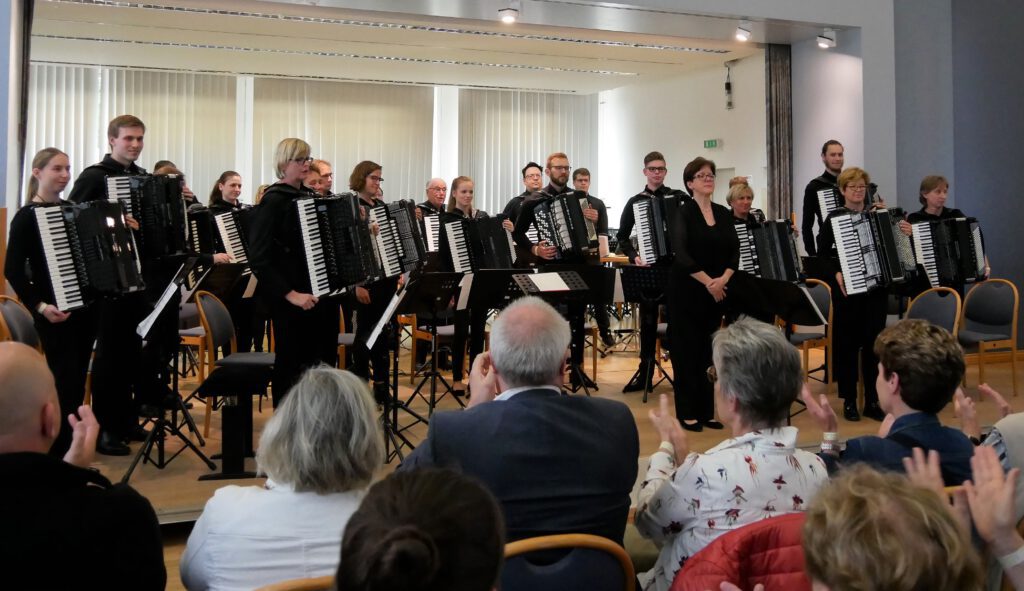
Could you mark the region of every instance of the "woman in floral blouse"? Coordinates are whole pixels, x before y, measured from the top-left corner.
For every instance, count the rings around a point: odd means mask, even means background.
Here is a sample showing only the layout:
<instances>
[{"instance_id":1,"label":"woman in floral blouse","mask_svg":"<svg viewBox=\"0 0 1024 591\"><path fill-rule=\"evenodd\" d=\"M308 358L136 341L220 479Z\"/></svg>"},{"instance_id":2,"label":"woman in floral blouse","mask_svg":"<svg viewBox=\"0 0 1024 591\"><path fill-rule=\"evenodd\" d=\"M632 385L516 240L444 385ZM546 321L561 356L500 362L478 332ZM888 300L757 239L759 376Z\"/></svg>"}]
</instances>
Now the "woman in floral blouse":
<instances>
[{"instance_id":1,"label":"woman in floral blouse","mask_svg":"<svg viewBox=\"0 0 1024 591\"><path fill-rule=\"evenodd\" d=\"M713 336L713 366L708 368L708 379L713 382L717 413L732 430L732 437L704 453L689 453L683 429L669 410L667 397L662 395L660 412L651 411L651 418L663 441L658 451L652 455L648 472L640 491L636 523L641 534L657 543L661 549L655 568L640 576L643 590L667 591L683 563L723 533L769 517L802 510L828 476L823 463L814 453L796 449L797 428L785 425L790 407L802 388L802 372L798 354L776 327L748 318L743 318Z\"/></svg>"}]
</instances>

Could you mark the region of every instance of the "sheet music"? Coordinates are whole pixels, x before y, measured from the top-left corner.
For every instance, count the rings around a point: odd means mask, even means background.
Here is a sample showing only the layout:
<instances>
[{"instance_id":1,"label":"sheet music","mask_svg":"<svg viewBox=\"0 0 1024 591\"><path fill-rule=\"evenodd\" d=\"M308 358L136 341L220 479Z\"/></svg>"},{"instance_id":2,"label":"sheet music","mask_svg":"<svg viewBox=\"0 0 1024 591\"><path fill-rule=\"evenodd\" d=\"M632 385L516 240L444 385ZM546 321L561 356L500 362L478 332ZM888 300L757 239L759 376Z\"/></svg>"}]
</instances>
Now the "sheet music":
<instances>
[{"instance_id":1,"label":"sheet music","mask_svg":"<svg viewBox=\"0 0 1024 591\"><path fill-rule=\"evenodd\" d=\"M368 349L372 349L377 339L382 332L385 325L390 321L402 300L405 298L406 290L404 287L395 294L372 332L367 339L366 345ZM403 286L408 284L409 276L408 272L403 275Z\"/></svg>"},{"instance_id":2,"label":"sheet music","mask_svg":"<svg viewBox=\"0 0 1024 591\"><path fill-rule=\"evenodd\" d=\"M143 321L138 324L136 331L141 338L145 339L153 325L172 297L180 288L183 278L191 269L194 263L195 259L189 259L186 263L182 264L175 276L165 289L155 306L153 310Z\"/></svg>"},{"instance_id":3,"label":"sheet music","mask_svg":"<svg viewBox=\"0 0 1024 591\"><path fill-rule=\"evenodd\" d=\"M250 274L248 282L243 294L242 295L242 299L250 298L254 295L257 284L257 279L255 274Z\"/></svg>"},{"instance_id":4,"label":"sheet music","mask_svg":"<svg viewBox=\"0 0 1024 591\"><path fill-rule=\"evenodd\" d=\"M467 308L470 293L473 281L473 273L466 273L463 277L460 283L460 294L456 309L459 310L463 310Z\"/></svg>"},{"instance_id":5,"label":"sheet music","mask_svg":"<svg viewBox=\"0 0 1024 591\"><path fill-rule=\"evenodd\" d=\"M569 291L569 287L558 273L539 273L532 276L531 280L540 292Z\"/></svg>"},{"instance_id":6,"label":"sheet music","mask_svg":"<svg viewBox=\"0 0 1024 591\"><path fill-rule=\"evenodd\" d=\"M821 311L818 307L813 298L808 290L805 285L798 285L799 289L801 290L816 313L821 322L819 323L824 326L828 324Z\"/></svg>"}]
</instances>

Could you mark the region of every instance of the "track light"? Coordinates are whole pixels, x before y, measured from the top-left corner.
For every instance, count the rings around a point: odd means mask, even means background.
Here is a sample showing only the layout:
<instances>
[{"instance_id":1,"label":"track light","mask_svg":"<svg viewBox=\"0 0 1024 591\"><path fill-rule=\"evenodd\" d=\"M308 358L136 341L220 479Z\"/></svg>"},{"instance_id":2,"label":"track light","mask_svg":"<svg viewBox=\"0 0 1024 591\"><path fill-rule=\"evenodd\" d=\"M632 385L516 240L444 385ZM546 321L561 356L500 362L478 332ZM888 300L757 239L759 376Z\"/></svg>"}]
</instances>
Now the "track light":
<instances>
[{"instance_id":1,"label":"track light","mask_svg":"<svg viewBox=\"0 0 1024 591\"><path fill-rule=\"evenodd\" d=\"M498 14L501 21L506 24L514 24L518 19L520 10L520 0L509 0L507 7L498 10Z\"/></svg>"},{"instance_id":2,"label":"track light","mask_svg":"<svg viewBox=\"0 0 1024 591\"><path fill-rule=\"evenodd\" d=\"M820 48L825 49L836 48L836 33L834 29L829 28L825 28L822 34L817 36L817 43Z\"/></svg>"},{"instance_id":3,"label":"track light","mask_svg":"<svg viewBox=\"0 0 1024 591\"><path fill-rule=\"evenodd\" d=\"M742 20L736 30L735 35L736 40L743 42L750 41L752 30L752 25L750 21Z\"/></svg>"}]
</instances>

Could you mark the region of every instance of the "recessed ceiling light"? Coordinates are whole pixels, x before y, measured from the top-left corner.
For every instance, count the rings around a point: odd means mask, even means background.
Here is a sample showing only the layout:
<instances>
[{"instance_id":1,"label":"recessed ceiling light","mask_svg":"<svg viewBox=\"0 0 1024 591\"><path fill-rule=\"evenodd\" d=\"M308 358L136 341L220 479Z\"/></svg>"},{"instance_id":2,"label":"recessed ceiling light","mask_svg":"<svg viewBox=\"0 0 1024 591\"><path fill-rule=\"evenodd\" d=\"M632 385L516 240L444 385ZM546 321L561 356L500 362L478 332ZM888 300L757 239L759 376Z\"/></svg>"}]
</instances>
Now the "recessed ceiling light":
<instances>
[{"instance_id":1,"label":"recessed ceiling light","mask_svg":"<svg viewBox=\"0 0 1024 591\"><path fill-rule=\"evenodd\" d=\"M752 25L750 21L744 20L740 22L740 23L735 32L735 37L737 41L745 42L750 40L752 32Z\"/></svg>"}]
</instances>

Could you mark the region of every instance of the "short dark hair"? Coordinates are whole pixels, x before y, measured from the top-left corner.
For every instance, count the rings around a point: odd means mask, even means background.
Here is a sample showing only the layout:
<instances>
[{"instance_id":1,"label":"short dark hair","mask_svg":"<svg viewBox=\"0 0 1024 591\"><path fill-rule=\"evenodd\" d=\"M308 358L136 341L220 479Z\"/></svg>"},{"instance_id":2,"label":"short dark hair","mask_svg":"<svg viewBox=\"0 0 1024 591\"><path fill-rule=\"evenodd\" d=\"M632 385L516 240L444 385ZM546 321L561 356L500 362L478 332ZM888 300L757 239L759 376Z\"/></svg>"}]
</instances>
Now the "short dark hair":
<instances>
[{"instance_id":1,"label":"short dark hair","mask_svg":"<svg viewBox=\"0 0 1024 591\"><path fill-rule=\"evenodd\" d=\"M589 178L592 176L590 172L587 168L582 167L574 170L572 176L572 180L574 181L580 176L585 176Z\"/></svg>"},{"instance_id":2,"label":"short dark hair","mask_svg":"<svg viewBox=\"0 0 1024 591\"><path fill-rule=\"evenodd\" d=\"M921 182L918 197L921 204L926 206L926 201L924 195L943 185L944 185L948 191L949 183L947 179L940 175L930 175L923 178Z\"/></svg>"},{"instance_id":3,"label":"short dark hair","mask_svg":"<svg viewBox=\"0 0 1024 591\"><path fill-rule=\"evenodd\" d=\"M703 157L697 157L686 165L684 169L684 184L687 183L692 182L699 171L706 166L710 167L713 174L716 174L716 166L714 162Z\"/></svg>"},{"instance_id":4,"label":"short dark hair","mask_svg":"<svg viewBox=\"0 0 1024 591\"><path fill-rule=\"evenodd\" d=\"M540 171L543 172L543 167L535 162L531 161L524 166L522 170L522 177L525 178L527 171L531 168L536 168Z\"/></svg>"},{"instance_id":5,"label":"short dark hair","mask_svg":"<svg viewBox=\"0 0 1024 591\"><path fill-rule=\"evenodd\" d=\"M905 319L881 331L874 344L874 351L882 366L884 378L888 380L894 372L899 376L900 396L909 407L918 411L935 414L941 411L951 400L964 375L965 365L962 349L955 338L946 330L921 319Z\"/></svg>"},{"instance_id":6,"label":"short dark hair","mask_svg":"<svg viewBox=\"0 0 1024 591\"><path fill-rule=\"evenodd\" d=\"M834 139L830 139L823 144L821 152L821 156L825 156L828 150L828 147L832 145L837 145L843 147L840 141Z\"/></svg>"},{"instance_id":7,"label":"short dark hair","mask_svg":"<svg viewBox=\"0 0 1024 591\"><path fill-rule=\"evenodd\" d=\"M496 585L503 560L504 522L501 509L494 497L478 480L449 469L426 468L393 474L372 486L345 527L336 582L339 589L359 589L365 591L382 591L396 589L431 591L487 591Z\"/></svg>"},{"instance_id":8,"label":"short dark hair","mask_svg":"<svg viewBox=\"0 0 1024 591\"><path fill-rule=\"evenodd\" d=\"M115 138L119 137L120 129L128 127L141 127L145 133L145 124L136 116L127 114L118 116L111 120L108 125L107 134L107 138Z\"/></svg>"},{"instance_id":9,"label":"short dark hair","mask_svg":"<svg viewBox=\"0 0 1024 591\"><path fill-rule=\"evenodd\" d=\"M178 168L172 161L168 160L158 160L153 166L153 170L155 171L168 166L175 168Z\"/></svg>"},{"instance_id":10,"label":"short dark hair","mask_svg":"<svg viewBox=\"0 0 1024 591\"><path fill-rule=\"evenodd\" d=\"M665 162L664 156L660 152L656 151L652 151L647 154L644 158L644 165L646 165L653 161L659 160Z\"/></svg>"},{"instance_id":11,"label":"short dark hair","mask_svg":"<svg viewBox=\"0 0 1024 591\"><path fill-rule=\"evenodd\" d=\"M357 164L354 168L349 179L349 188L353 191L360 192L365 188L366 182L366 177L373 173L374 171L383 169L380 165L372 161L365 160Z\"/></svg>"}]
</instances>

